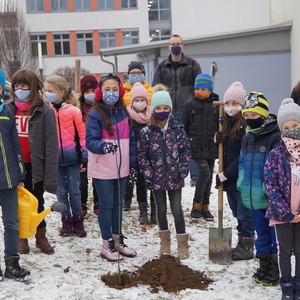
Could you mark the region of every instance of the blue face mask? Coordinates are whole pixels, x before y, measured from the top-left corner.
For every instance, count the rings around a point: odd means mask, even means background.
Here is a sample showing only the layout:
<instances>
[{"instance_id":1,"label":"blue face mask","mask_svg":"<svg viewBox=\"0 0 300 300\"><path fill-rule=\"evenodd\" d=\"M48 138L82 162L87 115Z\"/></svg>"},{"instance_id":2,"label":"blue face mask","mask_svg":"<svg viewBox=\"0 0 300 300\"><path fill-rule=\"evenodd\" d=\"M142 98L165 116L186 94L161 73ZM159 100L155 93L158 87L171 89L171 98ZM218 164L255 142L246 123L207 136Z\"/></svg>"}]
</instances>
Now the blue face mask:
<instances>
[{"instance_id":1,"label":"blue face mask","mask_svg":"<svg viewBox=\"0 0 300 300\"><path fill-rule=\"evenodd\" d=\"M103 102L106 104L110 105L114 105L119 99L119 92L110 91L106 91L104 92L103 93Z\"/></svg>"},{"instance_id":2,"label":"blue face mask","mask_svg":"<svg viewBox=\"0 0 300 300\"><path fill-rule=\"evenodd\" d=\"M128 79L131 85L133 85L137 82L141 82L141 83L145 81L145 75L141 74L129 74Z\"/></svg>"},{"instance_id":3,"label":"blue face mask","mask_svg":"<svg viewBox=\"0 0 300 300\"><path fill-rule=\"evenodd\" d=\"M56 93L46 92L45 93L46 99L49 103L53 103L54 102L58 99L58 95Z\"/></svg>"},{"instance_id":4,"label":"blue face mask","mask_svg":"<svg viewBox=\"0 0 300 300\"><path fill-rule=\"evenodd\" d=\"M30 95L30 90L18 89L14 91L14 93L17 99L15 100L18 102L27 102Z\"/></svg>"},{"instance_id":5,"label":"blue face mask","mask_svg":"<svg viewBox=\"0 0 300 300\"><path fill-rule=\"evenodd\" d=\"M95 101L95 97L94 93L90 93L92 94L84 95L85 102L86 101L90 103L93 103Z\"/></svg>"},{"instance_id":6,"label":"blue face mask","mask_svg":"<svg viewBox=\"0 0 300 300\"><path fill-rule=\"evenodd\" d=\"M180 54L182 49L181 48L179 45L175 45L171 47L171 53L176 56L177 55L179 55Z\"/></svg>"}]
</instances>

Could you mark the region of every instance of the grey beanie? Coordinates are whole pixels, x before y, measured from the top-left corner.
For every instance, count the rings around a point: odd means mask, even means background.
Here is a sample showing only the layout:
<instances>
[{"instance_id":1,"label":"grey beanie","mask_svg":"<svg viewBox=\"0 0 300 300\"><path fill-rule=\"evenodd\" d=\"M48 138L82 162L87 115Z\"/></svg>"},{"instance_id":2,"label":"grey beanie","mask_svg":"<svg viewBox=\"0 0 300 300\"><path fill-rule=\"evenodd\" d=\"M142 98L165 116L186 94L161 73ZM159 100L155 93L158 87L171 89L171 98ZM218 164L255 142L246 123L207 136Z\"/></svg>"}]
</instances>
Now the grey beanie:
<instances>
[{"instance_id":1,"label":"grey beanie","mask_svg":"<svg viewBox=\"0 0 300 300\"><path fill-rule=\"evenodd\" d=\"M282 131L282 129L281 127L284 122L290 120L294 120L300 123L300 106L294 102L295 101L291 98L285 98L287 99L283 99L279 108L277 116L277 122L280 130Z\"/></svg>"}]
</instances>

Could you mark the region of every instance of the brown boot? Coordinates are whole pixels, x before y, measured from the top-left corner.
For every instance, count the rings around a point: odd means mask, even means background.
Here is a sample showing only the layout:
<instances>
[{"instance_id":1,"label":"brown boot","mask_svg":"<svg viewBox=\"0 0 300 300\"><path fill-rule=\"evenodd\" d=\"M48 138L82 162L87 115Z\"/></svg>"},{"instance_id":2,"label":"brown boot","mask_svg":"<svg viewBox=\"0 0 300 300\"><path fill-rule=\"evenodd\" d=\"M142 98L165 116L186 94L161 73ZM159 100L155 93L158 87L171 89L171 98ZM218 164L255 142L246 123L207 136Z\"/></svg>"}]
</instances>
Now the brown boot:
<instances>
[{"instance_id":1,"label":"brown boot","mask_svg":"<svg viewBox=\"0 0 300 300\"><path fill-rule=\"evenodd\" d=\"M18 246L18 250L19 254L29 254L30 250L29 248L28 241L27 239L23 239L19 238Z\"/></svg>"},{"instance_id":2,"label":"brown boot","mask_svg":"<svg viewBox=\"0 0 300 300\"><path fill-rule=\"evenodd\" d=\"M186 233L184 234L177 234L178 250L178 257L181 259L185 259L189 257L189 250L188 239L189 235Z\"/></svg>"},{"instance_id":3,"label":"brown boot","mask_svg":"<svg viewBox=\"0 0 300 300\"><path fill-rule=\"evenodd\" d=\"M44 228L37 228L37 232L35 236L36 238L36 247L40 249L43 253L50 255L50 254L54 254L54 248L50 245L46 236L46 227L42 227Z\"/></svg>"},{"instance_id":4,"label":"brown boot","mask_svg":"<svg viewBox=\"0 0 300 300\"><path fill-rule=\"evenodd\" d=\"M159 231L160 239L160 255L171 255L170 246L170 231L168 230L161 230L163 231Z\"/></svg>"}]
</instances>

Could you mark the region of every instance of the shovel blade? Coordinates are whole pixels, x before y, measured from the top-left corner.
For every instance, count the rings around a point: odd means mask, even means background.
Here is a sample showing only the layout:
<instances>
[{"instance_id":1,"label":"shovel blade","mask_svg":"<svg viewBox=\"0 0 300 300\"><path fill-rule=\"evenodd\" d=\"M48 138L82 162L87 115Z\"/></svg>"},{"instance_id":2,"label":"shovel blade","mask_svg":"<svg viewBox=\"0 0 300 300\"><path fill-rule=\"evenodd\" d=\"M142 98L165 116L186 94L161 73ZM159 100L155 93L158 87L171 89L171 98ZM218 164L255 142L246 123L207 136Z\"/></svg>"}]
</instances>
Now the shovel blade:
<instances>
[{"instance_id":1,"label":"shovel blade","mask_svg":"<svg viewBox=\"0 0 300 300\"><path fill-rule=\"evenodd\" d=\"M221 228L223 229L215 228L209 228L209 259L213 262L219 264L230 264L232 260L232 251L231 247L232 235L232 229L230 228Z\"/></svg>"}]
</instances>

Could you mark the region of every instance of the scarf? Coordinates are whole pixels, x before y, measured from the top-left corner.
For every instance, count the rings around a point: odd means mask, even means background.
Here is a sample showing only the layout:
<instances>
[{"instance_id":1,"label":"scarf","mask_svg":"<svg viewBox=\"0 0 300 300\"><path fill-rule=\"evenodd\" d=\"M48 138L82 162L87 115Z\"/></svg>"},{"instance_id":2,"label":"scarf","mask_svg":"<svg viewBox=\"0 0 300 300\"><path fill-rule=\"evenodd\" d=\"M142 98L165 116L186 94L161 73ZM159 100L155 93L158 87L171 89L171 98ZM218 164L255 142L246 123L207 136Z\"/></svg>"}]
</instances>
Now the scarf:
<instances>
[{"instance_id":1,"label":"scarf","mask_svg":"<svg viewBox=\"0 0 300 300\"><path fill-rule=\"evenodd\" d=\"M136 121L136 122L141 124L145 124L149 123L151 115L151 110L149 104L146 108L146 112L145 113L141 112L137 112L133 109L131 104L127 106L127 110L131 118Z\"/></svg>"},{"instance_id":2,"label":"scarf","mask_svg":"<svg viewBox=\"0 0 300 300\"><path fill-rule=\"evenodd\" d=\"M300 140L298 140L286 137L282 137L282 139L291 157L292 161L296 162L296 164L300 164Z\"/></svg>"}]
</instances>

